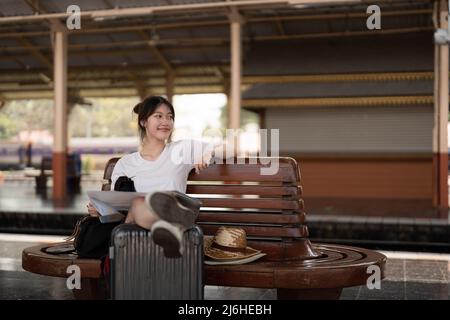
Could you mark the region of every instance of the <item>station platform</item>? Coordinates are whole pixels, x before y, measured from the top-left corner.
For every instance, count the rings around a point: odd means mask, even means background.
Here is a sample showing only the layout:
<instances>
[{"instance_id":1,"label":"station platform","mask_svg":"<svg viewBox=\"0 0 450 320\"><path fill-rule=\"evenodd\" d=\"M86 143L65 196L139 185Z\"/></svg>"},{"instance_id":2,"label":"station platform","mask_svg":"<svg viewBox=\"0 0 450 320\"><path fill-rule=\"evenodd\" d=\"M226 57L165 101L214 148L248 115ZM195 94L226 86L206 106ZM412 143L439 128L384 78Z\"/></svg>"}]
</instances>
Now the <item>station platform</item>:
<instances>
[{"instance_id":1,"label":"station platform","mask_svg":"<svg viewBox=\"0 0 450 320\"><path fill-rule=\"evenodd\" d=\"M341 300L448 300L450 296L449 278L450 274L450 255L446 254L382 251L387 256L386 277L381 283L381 289L369 289L365 286L360 286L343 289ZM66 286L66 279L43 276L24 271L21 266L21 253L24 248L37 244L61 241L61 236L14 234L8 234L0 233L0 300L74 300L72 293ZM276 292L272 289L240 288L233 287L205 286L205 299L210 300L271 300L276 299Z\"/></svg>"}]
</instances>

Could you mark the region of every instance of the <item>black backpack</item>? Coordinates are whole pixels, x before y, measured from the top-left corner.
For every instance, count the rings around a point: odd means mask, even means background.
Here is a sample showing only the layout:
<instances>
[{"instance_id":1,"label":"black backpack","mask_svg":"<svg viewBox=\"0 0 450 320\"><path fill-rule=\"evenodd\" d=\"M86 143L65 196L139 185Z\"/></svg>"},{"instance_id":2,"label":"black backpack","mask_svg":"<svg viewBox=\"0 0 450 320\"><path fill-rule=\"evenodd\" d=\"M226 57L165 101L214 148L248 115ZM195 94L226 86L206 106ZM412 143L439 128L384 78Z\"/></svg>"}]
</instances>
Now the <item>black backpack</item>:
<instances>
[{"instance_id":1,"label":"black backpack","mask_svg":"<svg viewBox=\"0 0 450 320\"><path fill-rule=\"evenodd\" d=\"M112 231L117 225L123 223L124 219L116 222L102 223L99 218L88 215L79 220L76 225L73 233L71 237L74 239L74 247L79 258L104 258L108 253L110 243L110 239ZM115 191L135 192L134 182L129 178L125 176L121 176L117 180L114 186ZM126 217L127 212L121 211Z\"/></svg>"}]
</instances>

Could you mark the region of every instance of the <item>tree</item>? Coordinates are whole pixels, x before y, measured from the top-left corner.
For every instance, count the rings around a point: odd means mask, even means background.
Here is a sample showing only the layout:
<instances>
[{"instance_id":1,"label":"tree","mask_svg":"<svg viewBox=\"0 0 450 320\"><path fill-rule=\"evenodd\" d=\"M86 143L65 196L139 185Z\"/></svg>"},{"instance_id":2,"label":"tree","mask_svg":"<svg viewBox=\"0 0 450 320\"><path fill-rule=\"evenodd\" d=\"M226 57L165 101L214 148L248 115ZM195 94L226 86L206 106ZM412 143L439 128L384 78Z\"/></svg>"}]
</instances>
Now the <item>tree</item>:
<instances>
[{"instance_id":1,"label":"tree","mask_svg":"<svg viewBox=\"0 0 450 320\"><path fill-rule=\"evenodd\" d=\"M18 133L18 127L16 122L15 122L8 116L6 114L0 113L0 139L8 139L12 137Z\"/></svg>"},{"instance_id":2,"label":"tree","mask_svg":"<svg viewBox=\"0 0 450 320\"><path fill-rule=\"evenodd\" d=\"M9 102L0 112L0 123L1 139L7 139L16 135L21 131L44 130L48 130L52 131L53 116L52 107L53 101L49 100L20 100Z\"/></svg>"},{"instance_id":3,"label":"tree","mask_svg":"<svg viewBox=\"0 0 450 320\"><path fill-rule=\"evenodd\" d=\"M96 99L90 99L92 106L77 106L73 109L70 120L71 136L76 137L108 137L131 136L135 136L137 133L136 119L132 116L132 108L137 102L137 98L98 98Z\"/></svg>"}]
</instances>

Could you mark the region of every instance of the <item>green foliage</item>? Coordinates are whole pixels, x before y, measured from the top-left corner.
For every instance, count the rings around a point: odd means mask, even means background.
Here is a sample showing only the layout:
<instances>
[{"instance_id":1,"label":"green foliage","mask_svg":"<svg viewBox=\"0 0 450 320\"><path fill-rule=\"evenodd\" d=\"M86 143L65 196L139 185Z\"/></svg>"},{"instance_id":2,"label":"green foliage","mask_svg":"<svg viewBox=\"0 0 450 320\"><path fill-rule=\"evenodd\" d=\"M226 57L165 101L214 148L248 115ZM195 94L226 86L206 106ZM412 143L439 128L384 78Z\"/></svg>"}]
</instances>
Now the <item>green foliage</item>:
<instances>
[{"instance_id":1,"label":"green foliage","mask_svg":"<svg viewBox=\"0 0 450 320\"><path fill-rule=\"evenodd\" d=\"M85 156L87 157L83 157L82 164L82 170L84 174L88 174L94 169L95 165L94 161L91 156Z\"/></svg>"},{"instance_id":2,"label":"green foliage","mask_svg":"<svg viewBox=\"0 0 450 320\"><path fill-rule=\"evenodd\" d=\"M17 101L10 101L0 112L0 139L9 139L16 135L21 131L42 130L52 130L53 115L52 108L53 101L49 100L21 100Z\"/></svg>"},{"instance_id":3,"label":"green foliage","mask_svg":"<svg viewBox=\"0 0 450 320\"><path fill-rule=\"evenodd\" d=\"M137 128L135 124L136 118L132 116L132 107L138 102L136 98L100 98L89 100L93 102L93 106L77 106L73 108L70 120L70 128L71 136L76 137L112 137L135 136L137 133Z\"/></svg>"},{"instance_id":4,"label":"green foliage","mask_svg":"<svg viewBox=\"0 0 450 320\"><path fill-rule=\"evenodd\" d=\"M14 121L8 116L6 114L0 113L0 139L8 139L12 137L18 133L18 127L15 121Z\"/></svg>"},{"instance_id":5,"label":"green foliage","mask_svg":"<svg viewBox=\"0 0 450 320\"><path fill-rule=\"evenodd\" d=\"M135 136L137 133L137 128L132 113L132 108L138 102L137 98L98 98L89 100L94 104L90 106L75 105L68 117L69 123L69 137L102 137ZM46 130L53 132L53 100L19 100L9 102L0 112L0 139L9 139L15 136L21 131Z\"/></svg>"}]
</instances>

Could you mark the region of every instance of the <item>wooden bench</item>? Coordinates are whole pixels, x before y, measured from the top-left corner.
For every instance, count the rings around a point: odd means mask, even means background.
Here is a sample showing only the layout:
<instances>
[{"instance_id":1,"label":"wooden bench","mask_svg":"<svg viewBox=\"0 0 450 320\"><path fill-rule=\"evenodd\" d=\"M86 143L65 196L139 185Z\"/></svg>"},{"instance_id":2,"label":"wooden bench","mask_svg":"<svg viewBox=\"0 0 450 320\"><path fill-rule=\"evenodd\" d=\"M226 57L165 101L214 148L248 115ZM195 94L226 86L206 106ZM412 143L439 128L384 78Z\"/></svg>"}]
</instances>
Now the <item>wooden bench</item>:
<instances>
[{"instance_id":1,"label":"wooden bench","mask_svg":"<svg viewBox=\"0 0 450 320\"><path fill-rule=\"evenodd\" d=\"M67 157L67 167L66 171L67 177L67 183L69 190L75 192L79 192L80 188L81 180L81 173L78 168L77 163L75 159L71 157ZM52 157L43 157L41 161L41 166L40 171L38 175L34 175L36 184L36 191L43 191L47 189L47 182L48 178L53 176L52 165Z\"/></svg>"},{"instance_id":2,"label":"wooden bench","mask_svg":"<svg viewBox=\"0 0 450 320\"><path fill-rule=\"evenodd\" d=\"M380 276L384 279L385 256L374 251L347 246L324 244L312 244L308 238L308 229L305 222L306 217L301 193L299 169L295 160L291 158L279 158L279 169L276 175L260 175L260 169L266 165L260 163L250 164L248 158L245 164L213 164L198 175L194 173L189 174L187 193L203 201L198 223L205 235L213 235L219 226L224 225L240 226L246 230L248 238L248 245L263 251L268 254L259 261L241 265L204 266L205 284L210 285L264 288L276 288L278 299L338 299L343 288L352 286L365 285L369 275L366 269L374 264L380 268ZM89 297L89 289L97 293L99 289L94 279L101 278L100 260L79 259L72 255L51 255L42 251L49 245L43 245L24 249L23 254L23 268L28 271L52 276L67 277L66 268L72 264L79 265L86 282L84 286L85 292ZM118 158L109 160L104 174L105 182L101 190L110 190L110 179L113 168Z\"/></svg>"}]
</instances>

